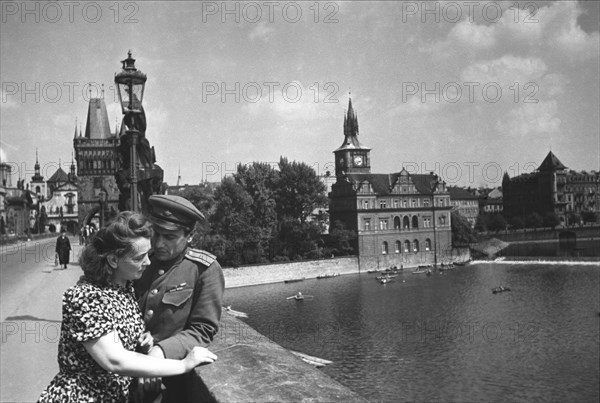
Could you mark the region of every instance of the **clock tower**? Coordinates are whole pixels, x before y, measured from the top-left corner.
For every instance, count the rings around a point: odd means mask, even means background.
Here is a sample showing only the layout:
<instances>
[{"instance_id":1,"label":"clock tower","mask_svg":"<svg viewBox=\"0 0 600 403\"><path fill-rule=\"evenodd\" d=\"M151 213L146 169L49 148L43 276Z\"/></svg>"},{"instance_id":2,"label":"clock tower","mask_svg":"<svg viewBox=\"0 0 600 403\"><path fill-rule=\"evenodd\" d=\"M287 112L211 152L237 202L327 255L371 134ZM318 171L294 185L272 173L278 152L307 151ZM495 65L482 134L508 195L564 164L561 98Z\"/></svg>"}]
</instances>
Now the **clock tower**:
<instances>
[{"instance_id":1,"label":"clock tower","mask_svg":"<svg viewBox=\"0 0 600 403\"><path fill-rule=\"evenodd\" d=\"M359 129L357 117L353 109L351 99L349 99L348 109L344 121L344 141L340 147L334 151L335 159L335 166L336 176L339 177L349 173L370 173L370 148L361 145L358 139Z\"/></svg>"}]
</instances>

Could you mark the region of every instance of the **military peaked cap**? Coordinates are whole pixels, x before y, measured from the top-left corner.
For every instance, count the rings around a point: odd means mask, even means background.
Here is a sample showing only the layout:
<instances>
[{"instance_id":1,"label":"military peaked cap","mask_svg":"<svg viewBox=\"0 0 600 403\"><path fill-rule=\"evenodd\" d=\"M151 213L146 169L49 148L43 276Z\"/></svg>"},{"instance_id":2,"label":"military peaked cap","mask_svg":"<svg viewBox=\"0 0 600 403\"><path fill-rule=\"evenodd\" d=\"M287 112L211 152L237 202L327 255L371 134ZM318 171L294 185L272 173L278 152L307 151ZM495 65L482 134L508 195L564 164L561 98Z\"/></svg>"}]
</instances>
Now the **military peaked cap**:
<instances>
[{"instance_id":1,"label":"military peaked cap","mask_svg":"<svg viewBox=\"0 0 600 403\"><path fill-rule=\"evenodd\" d=\"M151 207L151 221L156 225L167 230L176 230L182 227L193 228L196 222L204 219L204 215L189 201L183 197L172 195L153 195L149 197L149 203Z\"/></svg>"}]
</instances>

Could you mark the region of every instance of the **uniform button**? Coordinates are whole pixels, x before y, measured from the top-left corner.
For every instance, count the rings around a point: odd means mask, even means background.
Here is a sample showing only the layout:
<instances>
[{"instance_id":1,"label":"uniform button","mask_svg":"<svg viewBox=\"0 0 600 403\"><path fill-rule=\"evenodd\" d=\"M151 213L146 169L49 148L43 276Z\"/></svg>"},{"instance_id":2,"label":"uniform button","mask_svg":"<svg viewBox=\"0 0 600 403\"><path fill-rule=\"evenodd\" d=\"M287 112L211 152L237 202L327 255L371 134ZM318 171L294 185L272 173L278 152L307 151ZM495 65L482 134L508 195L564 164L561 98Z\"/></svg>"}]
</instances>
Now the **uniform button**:
<instances>
[{"instance_id":1,"label":"uniform button","mask_svg":"<svg viewBox=\"0 0 600 403\"><path fill-rule=\"evenodd\" d=\"M164 273L164 270L160 269L159 271L158 269L158 274L161 275L165 274Z\"/></svg>"},{"instance_id":2,"label":"uniform button","mask_svg":"<svg viewBox=\"0 0 600 403\"><path fill-rule=\"evenodd\" d=\"M154 289L151 291L152 295L156 295L158 292L158 290L156 289Z\"/></svg>"},{"instance_id":3,"label":"uniform button","mask_svg":"<svg viewBox=\"0 0 600 403\"><path fill-rule=\"evenodd\" d=\"M154 314L153 310L148 310L146 315L147 315L148 318L151 318L153 315Z\"/></svg>"}]
</instances>

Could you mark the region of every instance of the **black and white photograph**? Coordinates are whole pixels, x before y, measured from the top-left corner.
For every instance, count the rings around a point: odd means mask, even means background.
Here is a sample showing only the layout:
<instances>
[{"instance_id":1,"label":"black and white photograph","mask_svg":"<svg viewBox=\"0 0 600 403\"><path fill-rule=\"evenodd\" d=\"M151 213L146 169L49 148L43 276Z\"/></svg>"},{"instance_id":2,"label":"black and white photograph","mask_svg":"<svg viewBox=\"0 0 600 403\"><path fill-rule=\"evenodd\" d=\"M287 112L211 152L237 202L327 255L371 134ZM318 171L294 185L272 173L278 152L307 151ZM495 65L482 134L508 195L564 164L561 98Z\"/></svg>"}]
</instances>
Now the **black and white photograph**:
<instances>
[{"instance_id":1,"label":"black and white photograph","mask_svg":"<svg viewBox=\"0 0 600 403\"><path fill-rule=\"evenodd\" d=\"M600 1L589 0L537 1L93 1L1 0L0 7L0 309L1 317L0 402L107 402L140 403L221 402L596 402L600 400Z\"/></svg>"}]
</instances>

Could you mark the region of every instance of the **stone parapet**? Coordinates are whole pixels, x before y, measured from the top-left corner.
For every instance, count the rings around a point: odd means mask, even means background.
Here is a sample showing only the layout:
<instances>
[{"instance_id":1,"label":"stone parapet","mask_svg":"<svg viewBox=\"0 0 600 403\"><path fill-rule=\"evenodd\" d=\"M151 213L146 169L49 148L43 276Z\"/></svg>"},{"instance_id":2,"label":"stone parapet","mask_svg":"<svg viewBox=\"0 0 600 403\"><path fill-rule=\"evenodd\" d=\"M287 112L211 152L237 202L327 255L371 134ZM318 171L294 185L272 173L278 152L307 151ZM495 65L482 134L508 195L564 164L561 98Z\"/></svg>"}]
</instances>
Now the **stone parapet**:
<instances>
[{"instance_id":1,"label":"stone parapet","mask_svg":"<svg viewBox=\"0 0 600 403\"><path fill-rule=\"evenodd\" d=\"M192 374L191 388L189 392L192 401L213 402L367 402L367 400L298 358L281 346L275 343L243 322L224 312L220 330L209 349L218 356L218 360L209 365L198 367Z\"/></svg>"}]
</instances>

